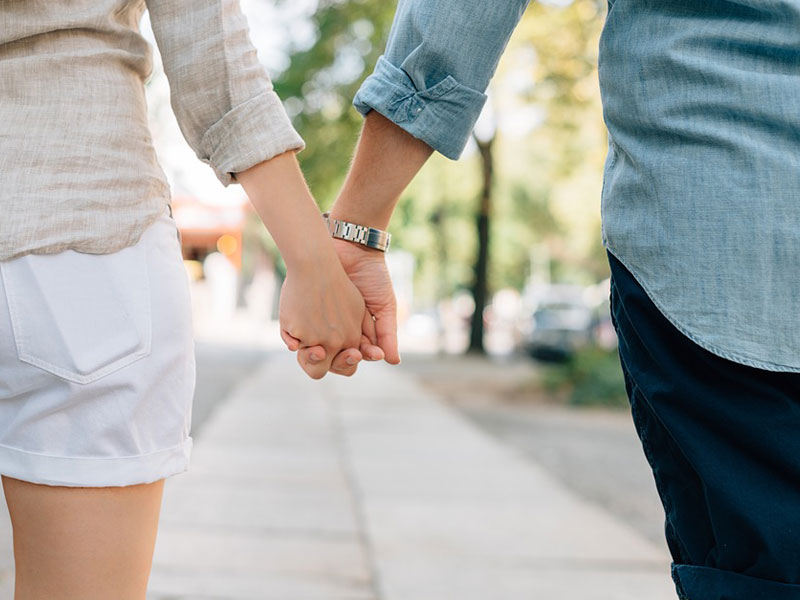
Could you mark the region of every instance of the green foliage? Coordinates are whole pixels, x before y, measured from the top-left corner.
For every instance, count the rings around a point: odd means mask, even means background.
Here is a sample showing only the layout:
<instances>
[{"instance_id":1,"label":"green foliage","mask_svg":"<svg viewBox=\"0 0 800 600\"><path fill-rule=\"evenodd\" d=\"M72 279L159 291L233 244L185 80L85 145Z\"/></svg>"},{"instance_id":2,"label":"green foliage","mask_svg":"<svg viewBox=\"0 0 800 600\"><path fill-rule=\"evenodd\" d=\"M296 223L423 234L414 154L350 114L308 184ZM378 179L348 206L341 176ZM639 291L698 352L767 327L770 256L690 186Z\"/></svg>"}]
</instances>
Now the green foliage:
<instances>
[{"instance_id":1,"label":"green foliage","mask_svg":"<svg viewBox=\"0 0 800 600\"><path fill-rule=\"evenodd\" d=\"M602 113L597 72L597 51L604 18L605 4L604 0L575 0L566 6L540 2L532 4L509 45L506 58L500 66L496 80L511 79L512 83L524 74L531 85L523 86L500 106L500 110L512 110L527 105L541 111L542 124L522 140L504 140L505 179L526 187L543 190L553 218L549 228L541 228L530 235L534 248L550 259L550 273L554 280L589 283L608 276L608 265L600 239L600 194L607 139Z\"/></svg>"},{"instance_id":2,"label":"green foliage","mask_svg":"<svg viewBox=\"0 0 800 600\"><path fill-rule=\"evenodd\" d=\"M588 346L579 350L563 364L549 365L543 368L542 385L549 392L567 392L570 404L577 406L588 406L597 405L613 407L626 407L628 403L622 372L617 351L609 350L594 346Z\"/></svg>"},{"instance_id":3,"label":"green foliage","mask_svg":"<svg viewBox=\"0 0 800 600\"><path fill-rule=\"evenodd\" d=\"M316 41L308 49L297 49L292 52L290 67L274 81L276 92L284 101L296 127L307 143L307 148L298 156L311 188L324 205L330 204L343 181L363 118L352 108L352 100L364 77L373 70L378 57L383 52L395 7L394 3L374 0L322 0L313 17L313 22L316 32Z\"/></svg>"},{"instance_id":4,"label":"green foliage","mask_svg":"<svg viewBox=\"0 0 800 600\"><path fill-rule=\"evenodd\" d=\"M542 131L549 139L548 150L552 158L553 178L568 178L583 165L592 149L585 146L594 128L586 125L599 125L599 91L597 79L597 50L605 2L600 0L575 0L565 8L539 3L533 4L523 20L517 35L518 44L531 46L535 51L536 59L532 67L536 84L527 91L527 101L546 107L546 122Z\"/></svg>"}]
</instances>

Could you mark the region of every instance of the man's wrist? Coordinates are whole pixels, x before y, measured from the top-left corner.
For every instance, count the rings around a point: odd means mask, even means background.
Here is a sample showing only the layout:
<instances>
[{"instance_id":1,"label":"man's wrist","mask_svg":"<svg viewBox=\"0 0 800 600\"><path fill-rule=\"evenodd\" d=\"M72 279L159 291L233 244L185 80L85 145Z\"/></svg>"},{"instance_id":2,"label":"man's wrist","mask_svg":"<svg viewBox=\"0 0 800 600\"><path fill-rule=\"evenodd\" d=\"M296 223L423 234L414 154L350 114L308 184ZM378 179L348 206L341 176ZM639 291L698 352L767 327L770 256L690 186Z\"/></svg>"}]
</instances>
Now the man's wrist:
<instances>
[{"instance_id":1,"label":"man's wrist","mask_svg":"<svg viewBox=\"0 0 800 600\"><path fill-rule=\"evenodd\" d=\"M353 223L381 230L387 230L390 222L394 203L391 203L390 207L383 210L378 206L370 206L370 202L349 202L346 200L338 199L334 204L328 213L330 218Z\"/></svg>"}]
</instances>

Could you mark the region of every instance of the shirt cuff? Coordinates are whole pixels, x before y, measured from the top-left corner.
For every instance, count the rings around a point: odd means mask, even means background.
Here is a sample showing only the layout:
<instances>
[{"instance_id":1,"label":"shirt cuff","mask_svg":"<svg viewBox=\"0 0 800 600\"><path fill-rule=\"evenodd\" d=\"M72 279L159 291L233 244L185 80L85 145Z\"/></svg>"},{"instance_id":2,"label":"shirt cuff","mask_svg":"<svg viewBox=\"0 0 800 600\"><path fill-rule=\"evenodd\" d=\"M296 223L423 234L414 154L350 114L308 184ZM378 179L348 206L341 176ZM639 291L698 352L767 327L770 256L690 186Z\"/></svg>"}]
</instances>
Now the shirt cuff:
<instances>
[{"instance_id":1,"label":"shirt cuff","mask_svg":"<svg viewBox=\"0 0 800 600\"><path fill-rule=\"evenodd\" d=\"M407 73L381 56L378 60L375 70L364 82L355 97L353 105L364 116L371 110L375 110L415 137L423 141L445 156L454 160L460 157L487 98L485 94L465 86L449 75L431 87L419 91Z\"/></svg>"},{"instance_id":2,"label":"shirt cuff","mask_svg":"<svg viewBox=\"0 0 800 600\"><path fill-rule=\"evenodd\" d=\"M212 167L219 180L226 186L235 181L235 174L290 150L302 150L305 146L304 142L292 125L278 96L274 91L267 91L235 107L228 112L206 132L201 141L199 158Z\"/></svg>"}]
</instances>

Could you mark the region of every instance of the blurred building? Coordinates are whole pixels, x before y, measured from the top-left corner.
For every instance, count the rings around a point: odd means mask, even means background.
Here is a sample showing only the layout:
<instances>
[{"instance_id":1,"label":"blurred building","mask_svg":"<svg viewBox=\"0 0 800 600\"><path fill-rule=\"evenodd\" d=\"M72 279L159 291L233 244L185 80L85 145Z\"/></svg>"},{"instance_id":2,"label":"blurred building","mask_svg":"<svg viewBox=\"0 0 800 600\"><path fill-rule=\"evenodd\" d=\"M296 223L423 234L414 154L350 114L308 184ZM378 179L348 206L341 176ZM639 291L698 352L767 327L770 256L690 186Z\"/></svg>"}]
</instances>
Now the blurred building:
<instances>
[{"instance_id":1,"label":"blurred building","mask_svg":"<svg viewBox=\"0 0 800 600\"><path fill-rule=\"evenodd\" d=\"M244 231L247 214L251 209L247 201L223 205L212 205L188 196L178 196L173 199L173 215L180 231L182 251L185 265L192 284L193 312L195 325L202 331L210 324L226 328L239 309L243 281L242 272Z\"/></svg>"},{"instance_id":2,"label":"blurred building","mask_svg":"<svg viewBox=\"0 0 800 600\"><path fill-rule=\"evenodd\" d=\"M196 265L195 269L202 269L202 264L210 254L218 252L228 258L237 271L241 271L242 257L243 234L247 213L252 210L244 198L240 204L224 205L210 205L192 197L178 196L173 199L173 214L181 234L184 260ZM202 277L202 271L192 274L194 279Z\"/></svg>"}]
</instances>

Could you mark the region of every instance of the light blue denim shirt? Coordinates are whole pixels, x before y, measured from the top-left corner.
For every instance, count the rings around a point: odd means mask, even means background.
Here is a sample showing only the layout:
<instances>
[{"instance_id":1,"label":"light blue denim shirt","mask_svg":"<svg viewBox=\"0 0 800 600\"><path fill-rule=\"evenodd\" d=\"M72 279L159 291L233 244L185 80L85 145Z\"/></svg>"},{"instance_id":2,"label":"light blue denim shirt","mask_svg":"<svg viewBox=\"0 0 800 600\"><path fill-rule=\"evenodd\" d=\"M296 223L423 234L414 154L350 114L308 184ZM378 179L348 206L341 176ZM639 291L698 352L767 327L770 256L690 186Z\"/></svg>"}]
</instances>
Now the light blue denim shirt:
<instances>
[{"instance_id":1,"label":"light blue denim shirt","mask_svg":"<svg viewBox=\"0 0 800 600\"><path fill-rule=\"evenodd\" d=\"M698 345L724 358L761 369L800 372L800 0L612 0L600 42L599 77L609 141L601 203L602 244L628 268L669 321ZM450 158L458 158L483 105L483 95L510 34L527 6L526 0L400 0L386 52L353 101L363 115L373 108Z\"/></svg>"}]
</instances>

